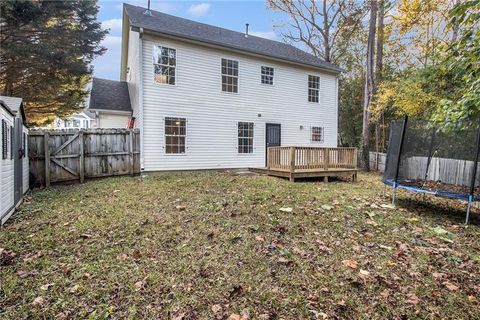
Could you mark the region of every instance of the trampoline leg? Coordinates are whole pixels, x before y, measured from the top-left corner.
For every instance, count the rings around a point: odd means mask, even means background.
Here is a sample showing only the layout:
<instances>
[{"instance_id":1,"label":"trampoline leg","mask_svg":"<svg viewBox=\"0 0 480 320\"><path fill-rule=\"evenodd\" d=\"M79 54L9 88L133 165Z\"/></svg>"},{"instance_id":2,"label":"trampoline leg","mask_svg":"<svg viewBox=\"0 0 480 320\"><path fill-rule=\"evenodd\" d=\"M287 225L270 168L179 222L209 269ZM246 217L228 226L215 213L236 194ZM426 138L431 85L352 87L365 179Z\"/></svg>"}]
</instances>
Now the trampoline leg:
<instances>
[{"instance_id":1,"label":"trampoline leg","mask_svg":"<svg viewBox=\"0 0 480 320\"><path fill-rule=\"evenodd\" d=\"M396 193L396 188L397 190L396 184L394 184L392 194L392 204L395 205Z\"/></svg>"},{"instance_id":2,"label":"trampoline leg","mask_svg":"<svg viewBox=\"0 0 480 320\"><path fill-rule=\"evenodd\" d=\"M469 216L471 208L472 202L472 196L470 195L468 199L468 202L466 215L465 224L468 224L469 220Z\"/></svg>"}]
</instances>

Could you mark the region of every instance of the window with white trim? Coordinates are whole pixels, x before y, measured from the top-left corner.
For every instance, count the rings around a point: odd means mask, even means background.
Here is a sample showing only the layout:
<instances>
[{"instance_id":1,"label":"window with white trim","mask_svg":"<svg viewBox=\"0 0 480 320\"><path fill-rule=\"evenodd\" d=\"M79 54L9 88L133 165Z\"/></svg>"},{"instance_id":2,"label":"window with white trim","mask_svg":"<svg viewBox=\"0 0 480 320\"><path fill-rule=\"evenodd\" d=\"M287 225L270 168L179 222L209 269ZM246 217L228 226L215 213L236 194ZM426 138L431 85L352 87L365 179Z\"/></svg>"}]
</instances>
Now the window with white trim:
<instances>
[{"instance_id":1,"label":"window with white trim","mask_svg":"<svg viewBox=\"0 0 480 320\"><path fill-rule=\"evenodd\" d=\"M311 141L314 142L323 142L324 140L324 128L322 127L311 127Z\"/></svg>"},{"instance_id":2,"label":"window with white trim","mask_svg":"<svg viewBox=\"0 0 480 320\"><path fill-rule=\"evenodd\" d=\"M174 49L162 46L154 46L153 51L154 77L155 82L163 84L175 85L176 75L176 49Z\"/></svg>"},{"instance_id":3,"label":"window with white trim","mask_svg":"<svg viewBox=\"0 0 480 320\"><path fill-rule=\"evenodd\" d=\"M166 117L165 120L165 150L166 154L184 154L186 150L186 118Z\"/></svg>"},{"instance_id":4,"label":"window with white trim","mask_svg":"<svg viewBox=\"0 0 480 320\"><path fill-rule=\"evenodd\" d=\"M222 91L227 92L238 93L238 61L226 59L222 58L221 62L222 82Z\"/></svg>"},{"instance_id":5,"label":"window with white trim","mask_svg":"<svg viewBox=\"0 0 480 320\"><path fill-rule=\"evenodd\" d=\"M314 76L310 75L308 77L308 101L311 102L315 103L319 103L319 90L320 80L318 76Z\"/></svg>"},{"instance_id":6,"label":"window with white trim","mask_svg":"<svg viewBox=\"0 0 480 320\"><path fill-rule=\"evenodd\" d=\"M273 85L274 83L274 69L273 67L261 66L261 82L262 84Z\"/></svg>"},{"instance_id":7,"label":"window with white trim","mask_svg":"<svg viewBox=\"0 0 480 320\"><path fill-rule=\"evenodd\" d=\"M254 128L254 123L252 122L238 122L238 153L253 153L253 148Z\"/></svg>"}]
</instances>

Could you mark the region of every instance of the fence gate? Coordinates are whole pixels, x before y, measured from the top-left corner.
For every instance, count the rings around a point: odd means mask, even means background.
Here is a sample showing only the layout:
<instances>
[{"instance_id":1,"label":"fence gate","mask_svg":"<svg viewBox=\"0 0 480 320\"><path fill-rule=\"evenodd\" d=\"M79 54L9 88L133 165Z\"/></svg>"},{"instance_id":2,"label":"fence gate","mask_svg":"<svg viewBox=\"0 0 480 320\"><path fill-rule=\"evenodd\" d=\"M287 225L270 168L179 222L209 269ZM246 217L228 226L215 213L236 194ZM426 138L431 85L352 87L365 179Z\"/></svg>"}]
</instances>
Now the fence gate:
<instances>
[{"instance_id":1,"label":"fence gate","mask_svg":"<svg viewBox=\"0 0 480 320\"><path fill-rule=\"evenodd\" d=\"M49 132L45 132L45 169L49 174L45 176L49 180L47 184L51 182L57 182L73 180L80 180L80 182L84 182L84 170L81 170L83 163L84 156L83 151L83 139L79 139L80 135L84 133L79 131L77 132L71 132L63 134L50 134Z\"/></svg>"},{"instance_id":2,"label":"fence gate","mask_svg":"<svg viewBox=\"0 0 480 320\"><path fill-rule=\"evenodd\" d=\"M87 178L104 177L118 175L140 173L139 158L139 131L124 129L82 129L80 130L38 130L30 132L29 143L30 171L36 176L38 183L47 186L51 183L77 180L82 182Z\"/></svg>"}]
</instances>

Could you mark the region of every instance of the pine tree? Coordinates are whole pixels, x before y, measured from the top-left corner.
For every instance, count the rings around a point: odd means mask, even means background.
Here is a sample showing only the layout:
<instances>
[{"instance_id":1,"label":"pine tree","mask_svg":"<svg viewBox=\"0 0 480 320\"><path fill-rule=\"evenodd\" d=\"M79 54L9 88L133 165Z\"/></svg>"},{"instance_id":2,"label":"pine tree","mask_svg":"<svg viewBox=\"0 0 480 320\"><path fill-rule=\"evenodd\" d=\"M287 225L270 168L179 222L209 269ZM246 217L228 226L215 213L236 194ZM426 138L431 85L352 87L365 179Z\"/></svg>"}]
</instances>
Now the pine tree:
<instances>
[{"instance_id":1,"label":"pine tree","mask_svg":"<svg viewBox=\"0 0 480 320\"><path fill-rule=\"evenodd\" d=\"M101 29L101 24L97 20L98 7L96 1L84 1L80 0L66 1L48 1L44 0L32 1L2 0L0 4L0 89L3 95L21 97L24 101L29 122L38 124L47 121L55 116L64 116L79 110L88 94L86 86L93 71L90 64L95 57L104 53L106 49L99 44L108 32Z\"/></svg>"}]
</instances>

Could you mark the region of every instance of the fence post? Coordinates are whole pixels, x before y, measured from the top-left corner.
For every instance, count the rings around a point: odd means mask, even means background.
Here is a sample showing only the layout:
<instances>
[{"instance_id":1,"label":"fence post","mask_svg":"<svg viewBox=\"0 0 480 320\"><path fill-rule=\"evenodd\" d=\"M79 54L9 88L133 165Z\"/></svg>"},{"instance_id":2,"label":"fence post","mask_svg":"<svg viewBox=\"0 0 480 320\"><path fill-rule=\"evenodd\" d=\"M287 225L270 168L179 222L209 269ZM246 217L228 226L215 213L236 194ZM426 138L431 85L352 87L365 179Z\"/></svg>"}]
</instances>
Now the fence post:
<instances>
[{"instance_id":1,"label":"fence post","mask_svg":"<svg viewBox=\"0 0 480 320\"><path fill-rule=\"evenodd\" d=\"M80 129L79 135L78 140L79 138L79 171L80 183L83 183L85 178L85 167L84 162L85 164L84 149L84 134L83 129Z\"/></svg>"},{"instance_id":2,"label":"fence post","mask_svg":"<svg viewBox=\"0 0 480 320\"><path fill-rule=\"evenodd\" d=\"M50 154L49 145L50 135L48 131L45 131L44 136L44 148L45 168L45 186L48 187L50 186Z\"/></svg>"},{"instance_id":3,"label":"fence post","mask_svg":"<svg viewBox=\"0 0 480 320\"><path fill-rule=\"evenodd\" d=\"M133 144L133 129L129 129L128 134L129 151L130 167L130 174L133 175L134 173L134 163Z\"/></svg>"}]
</instances>

